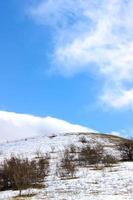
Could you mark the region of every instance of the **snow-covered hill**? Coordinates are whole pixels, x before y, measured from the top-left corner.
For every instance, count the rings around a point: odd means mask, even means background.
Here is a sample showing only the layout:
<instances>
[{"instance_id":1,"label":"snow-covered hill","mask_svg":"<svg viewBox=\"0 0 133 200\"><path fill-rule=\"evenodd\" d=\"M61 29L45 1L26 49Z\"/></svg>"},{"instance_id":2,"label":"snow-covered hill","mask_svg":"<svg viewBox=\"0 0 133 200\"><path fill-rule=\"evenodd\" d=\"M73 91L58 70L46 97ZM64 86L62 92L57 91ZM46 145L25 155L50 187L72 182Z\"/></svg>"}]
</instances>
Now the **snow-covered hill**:
<instances>
[{"instance_id":1,"label":"snow-covered hill","mask_svg":"<svg viewBox=\"0 0 133 200\"><path fill-rule=\"evenodd\" d=\"M97 142L101 143L105 146L106 146L112 150L115 143L121 139L120 137L110 135L104 135L95 133L83 132L74 133L76 132L72 133L67 133L57 134L35 137L31 138L27 138L19 140L7 142L0 144L0 149L2 158L3 157L8 156L12 153L19 154L24 154L28 156L31 156L38 150L42 151L46 153L52 152L53 147L55 152L63 151L65 147L69 146L70 144L74 144L78 146L80 146L81 145L80 138L84 136L90 143L94 143Z\"/></svg>"},{"instance_id":2,"label":"snow-covered hill","mask_svg":"<svg viewBox=\"0 0 133 200\"><path fill-rule=\"evenodd\" d=\"M119 156L119 153L114 146L124 139L116 136L99 134L97 133L80 132L78 133L67 133L42 136L24 139L0 144L0 160L8 157L12 154L19 154L30 157L30 158L35 157L36 151L41 151L45 153L49 152L51 157L50 166L50 174L47 178L46 183L46 188L38 190L34 190L36 193L36 195L27 199L31 200L69 200L111 200L133 200L133 162L118 163L114 167L110 168L105 168L102 170L96 170L89 168L83 167L79 167L77 173L77 178L74 179L62 180L56 175L56 164L59 162L61 153L65 148L71 144L81 147L83 145L80 139L84 136L88 142L92 144L92 145L96 142L100 143L104 146L106 151L116 156ZM7 191L5 192L0 192L0 200L12 200L13 196L17 195L17 191Z\"/></svg>"},{"instance_id":3,"label":"snow-covered hill","mask_svg":"<svg viewBox=\"0 0 133 200\"><path fill-rule=\"evenodd\" d=\"M41 117L25 114L21 114L10 112L0 111L0 142L7 141L15 140L16 139L20 139L24 138L37 136L44 135L44 136L53 134L54 133L58 134L68 132L96 132L95 130L82 126L75 124L73 124L63 120L51 117Z\"/></svg>"}]
</instances>

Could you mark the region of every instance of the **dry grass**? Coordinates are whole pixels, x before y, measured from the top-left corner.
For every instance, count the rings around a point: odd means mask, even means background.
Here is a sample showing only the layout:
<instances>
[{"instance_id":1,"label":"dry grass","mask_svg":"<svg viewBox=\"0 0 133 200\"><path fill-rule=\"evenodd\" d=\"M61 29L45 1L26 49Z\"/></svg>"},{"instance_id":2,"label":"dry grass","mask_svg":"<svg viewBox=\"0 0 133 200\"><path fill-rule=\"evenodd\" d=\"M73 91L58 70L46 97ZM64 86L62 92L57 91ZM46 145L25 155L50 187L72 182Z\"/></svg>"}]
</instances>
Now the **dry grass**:
<instances>
[{"instance_id":1,"label":"dry grass","mask_svg":"<svg viewBox=\"0 0 133 200\"><path fill-rule=\"evenodd\" d=\"M77 135L82 136L86 136L86 140L88 136L89 137L96 139L97 138L109 139L110 141L111 143L111 141L115 144L119 144L120 142L129 141L130 141L130 140L119 136L107 134L101 133L96 133L82 132L77 132ZM65 136L69 135L73 135L73 133L66 133Z\"/></svg>"},{"instance_id":2,"label":"dry grass","mask_svg":"<svg viewBox=\"0 0 133 200\"><path fill-rule=\"evenodd\" d=\"M36 193L31 193L33 194L25 194L20 197L21 196L16 196L11 199L13 200L28 200L32 197L36 195Z\"/></svg>"}]
</instances>

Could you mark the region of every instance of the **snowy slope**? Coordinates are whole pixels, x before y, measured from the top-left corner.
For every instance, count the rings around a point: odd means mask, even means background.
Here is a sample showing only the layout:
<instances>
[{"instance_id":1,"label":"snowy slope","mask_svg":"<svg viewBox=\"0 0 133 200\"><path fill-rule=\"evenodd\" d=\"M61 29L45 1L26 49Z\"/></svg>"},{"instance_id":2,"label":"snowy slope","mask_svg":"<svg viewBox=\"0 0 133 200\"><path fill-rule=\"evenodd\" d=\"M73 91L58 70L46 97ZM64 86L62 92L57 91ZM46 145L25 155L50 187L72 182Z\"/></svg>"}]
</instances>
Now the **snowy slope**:
<instances>
[{"instance_id":1,"label":"snowy slope","mask_svg":"<svg viewBox=\"0 0 133 200\"><path fill-rule=\"evenodd\" d=\"M74 144L78 146L82 145L81 144L81 142L79 141L82 136L86 137L87 141L91 142L92 144L96 142L102 143L105 146L111 146L111 149L113 149L112 147L114 146L115 140L117 143L117 137L119 140L119 137L112 136L109 137L106 135L99 134L86 132L87 133L81 132L77 133L73 132L75 133L65 133L57 134L42 136L35 137L22 139L20 140L13 141L2 143L0 145L1 156L11 156L9 155L13 153L18 154L26 154L27 156L31 156L38 150L40 150L44 152L45 153L52 151L53 147L55 152L63 151L65 147L69 146L70 144ZM110 137L113 139L111 141Z\"/></svg>"},{"instance_id":2,"label":"snowy slope","mask_svg":"<svg viewBox=\"0 0 133 200\"><path fill-rule=\"evenodd\" d=\"M96 142L102 143L105 147L105 149L115 155L120 155L115 148L115 144L124 139L114 136L104 135L100 134L90 133L63 133L65 134L60 134L54 137L44 136L36 137L23 140L14 141L6 143L0 144L0 159L10 156L11 153L18 154L22 154L29 157L34 157L37 150L40 150L45 153L49 152L51 156L51 170L46 182L47 187L39 190L35 190L36 195L30 198L32 200L39 200L43 199L48 200L105 200L133 200L133 163L119 163L114 167L110 168L106 168L103 170L96 170L88 168L79 168L77 174L77 178L73 179L65 180L60 180L60 178L56 176L56 165L59 161L61 153L64 149L66 147L71 144L74 144L81 147L80 137L85 136L88 141L93 144ZM0 192L0 200L12 199L12 196L19 194L13 191L7 191L5 192Z\"/></svg>"},{"instance_id":3,"label":"snowy slope","mask_svg":"<svg viewBox=\"0 0 133 200\"><path fill-rule=\"evenodd\" d=\"M59 119L51 117L41 117L25 114L21 114L10 112L0 111L0 142L7 141L16 140L14 139L19 139L27 137L31 137L43 135L46 136L55 133L60 134L58 133L73 132L96 132L96 131L86 127L70 123L66 121Z\"/></svg>"}]
</instances>

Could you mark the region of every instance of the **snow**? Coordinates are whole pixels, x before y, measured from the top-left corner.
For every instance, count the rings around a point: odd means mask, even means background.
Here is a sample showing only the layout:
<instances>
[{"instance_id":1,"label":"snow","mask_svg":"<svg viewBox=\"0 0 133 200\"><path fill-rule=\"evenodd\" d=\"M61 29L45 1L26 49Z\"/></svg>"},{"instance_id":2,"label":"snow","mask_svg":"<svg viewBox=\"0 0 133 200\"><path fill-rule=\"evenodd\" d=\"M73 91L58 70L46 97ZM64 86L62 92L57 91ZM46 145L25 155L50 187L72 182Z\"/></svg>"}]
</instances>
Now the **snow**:
<instances>
[{"instance_id":1,"label":"snow","mask_svg":"<svg viewBox=\"0 0 133 200\"><path fill-rule=\"evenodd\" d=\"M48 116L44 117L42 117L26 114L20 114L12 112L2 111L0 111L0 142L11 141L18 139L21 139L27 137L33 137L42 135L46 136L50 135L54 133L59 134L64 133L69 131L70 132L95 132L97 132L92 129L79 125L70 123L66 121L52 117Z\"/></svg>"},{"instance_id":2,"label":"snow","mask_svg":"<svg viewBox=\"0 0 133 200\"><path fill-rule=\"evenodd\" d=\"M49 200L111 200L133 200L133 162L127 162L119 163L112 167L105 168L101 170L95 170L90 167L87 168L83 167L79 167L77 171L76 178L72 179L68 179L62 180L56 175L56 164L59 162L61 153L68 145L73 144L80 146L82 145L79 139L82 134L70 133L72 134L64 134L53 137L44 136L32 138L26 140L22 140L6 143L0 145L0 158L2 161L5 157L9 157L11 153L18 154L22 154L31 158L35 156L35 151L40 150L45 153L49 151L51 156L50 167L50 174L46 180L46 188L32 191L37 194L29 199L33 200L42 200L40 199ZM101 143L106 146L107 151L112 153L112 154L116 155L119 153L114 148L112 141L105 137L100 138L93 134L88 133L85 137L92 143L97 141ZM18 195L17 191L6 191L4 192L0 192L0 200L11 200L13 196ZM26 191L23 192L26 193Z\"/></svg>"}]
</instances>

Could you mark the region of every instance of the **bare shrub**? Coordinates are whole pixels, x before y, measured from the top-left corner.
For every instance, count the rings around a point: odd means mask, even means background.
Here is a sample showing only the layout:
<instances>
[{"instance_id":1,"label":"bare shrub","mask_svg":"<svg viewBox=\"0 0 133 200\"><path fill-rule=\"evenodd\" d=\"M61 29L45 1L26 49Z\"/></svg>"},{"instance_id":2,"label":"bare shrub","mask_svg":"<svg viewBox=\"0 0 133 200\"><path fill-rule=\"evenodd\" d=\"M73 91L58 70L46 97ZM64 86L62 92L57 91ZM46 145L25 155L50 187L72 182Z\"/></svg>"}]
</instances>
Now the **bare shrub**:
<instances>
[{"instance_id":1,"label":"bare shrub","mask_svg":"<svg viewBox=\"0 0 133 200\"><path fill-rule=\"evenodd\" d=\"M16 190L17 188L19 191L19 195L21 195L21 193L22 189L26 189L26 188L30 187L31 182L30 181L31 171L28 159L21 159L16 157L12 157L9 159L4 161L4 162L1 167L1 190L14 189Z\"/></svg>"},{"instance_id":2,"label":"bare shrub","mask_svg":"<svg viewBox=\"0 0 133 200\"><path fill-rule=\"evenodd\" d=\"M74 178L76 175L76 163L74 157L69 151L67 148L66 150L65 150L63 155L59 166L57 164L57 175L58 175L62 178Z\"/></svg>"},{"instance_id":3,"label":"bare shrub","mask_svg":"<svg viewBox=\"0 0 133 200\"><path fill-rule=\"evenodd\" d=\"M106 154L108 155L104 155L102 159L102 163L103 163L105 167L111 167L112 165L117 163L118 161L118 159L112 155Z\"/></svg>"},{"instance_id":4,"label":"bare shrub","mask_svg":"<svg viewBox=\"0 0 133 200\"><path fill-rule=\"evenodd\" d=\"M55 146L51 146L51 153L55 153Z\"/></svg>"},{"instance_id":5,"label":"bare shrub","mask_svg":"<svg viewBox=\"0 0 133 200\"><path fill-rule=\"evenodd\" d=\"M85 136L81 136L79 139L79 142L84 143L82 144L87 143L87 140Z\"/></svg>"},{"instance_id":6,"label":"bare shrub","mask_svg":"<svg viewBox=\"0 0 133 200\"><path fill-rule=\"evenodd\" d=\"M88 165L92 165L100 163L102 159L103 155L103 146L99 144L98 143L95 147L94 145L93 147L88 144L88 145L85 146L81 148L80 153L79 151L79 156L78 161L79 159L79 165L84 165L84 166Z\"/></svg>"},{"instance_id":7,"label":"bare shrub","mask_svg":"<svg viewBox=\"0 0 133 200\"><path fill-rule=\"evenodd\" d=\"M74 153L73 154L77 152L77 148L76 145L72 144L69 146L70 153Z\"/></svg>"},{"instance_id":8,"label":"bare shrub","mask_svg":"<svg viewBox=\"0 0 133 200\"><path fill-rule=\"evenodd\" d=\"M27 158L23 158L12 156L10 159L6 159L2 165L1 164L0 175L0 186L1 184L0 190L9 190L7 189L19 190L19 196L21 196L22 190L27 189L34 186L35 188L35 185L44 181L44 179L48 173L49 162L47 158L43 158L36 160L31 160L31 161Z\"/></svg>"},{"instance_id":9,"label":"bare shrub","mask_svg":"<svg viewBox=\"0 0 133 200\"><path fill-rule=\"evenodd\" d=\"M7 175L7 173L5 169L1 166L0 169L0 191L2 191L6 190L10 188L10 185L8 181L9 179Z\"/></svg>"},{"instance_id":10,"label":"bare shrub","mask_svg":"<svg viewBox=\"0 0 133 200\"><path fill-rule=\"evenodd\" d=\"M123 161L133 161L133 140L128 140L128 141L120 143L118 147L118 149L121 153L122 162Z\"/></svg>"},{"instance_id":11,"label":"bare shrub","mask_svg":"<svg viewBox=\"0 0 133 200\"><path fill-rule=\"evenodd\" d=\"M44 178L48 175L49 171L49 157L45 157L47 158L40 158L38 161L37 166L38 164L38 169L37 173L38 177L38 182L42 182Z\"/></svg>"},{"instance_id":12,"label":"bare shrub","mask_svg":"<svg viewBox=\"0 0 133 200\"><path fill-rule=\"evenodd\" d=\"M37 159L42 158L44 157L44 153L39 149L37 149L35 153L35 156Z\"/></svg>"}]
</instances>

